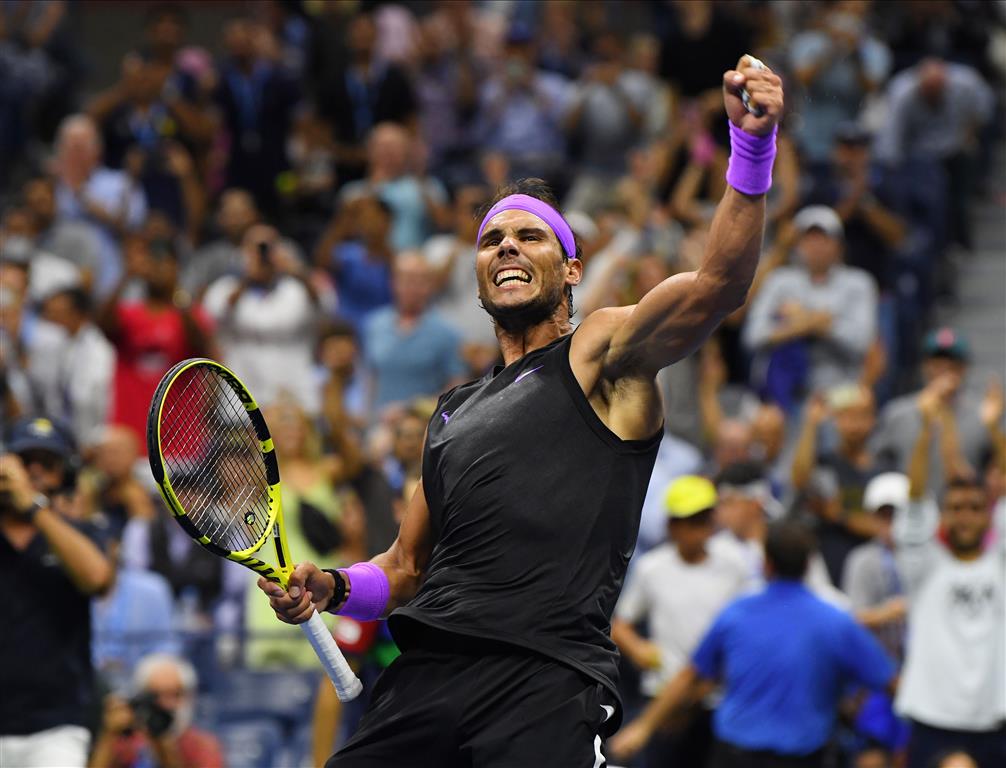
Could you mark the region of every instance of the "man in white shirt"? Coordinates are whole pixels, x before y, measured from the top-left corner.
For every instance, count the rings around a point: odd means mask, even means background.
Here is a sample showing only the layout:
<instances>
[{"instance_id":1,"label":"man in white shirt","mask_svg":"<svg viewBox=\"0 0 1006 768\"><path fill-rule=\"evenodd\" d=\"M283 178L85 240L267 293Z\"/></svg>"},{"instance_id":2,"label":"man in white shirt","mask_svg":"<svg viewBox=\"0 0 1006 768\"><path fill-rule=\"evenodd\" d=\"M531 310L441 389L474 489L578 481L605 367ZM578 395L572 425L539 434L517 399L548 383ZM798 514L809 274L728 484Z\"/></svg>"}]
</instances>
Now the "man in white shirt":
<instances>
[{"instance_id":1,"label":"man in white shirt","mask_svg":"<svg viewBox=\"0 0 1006 768\"><path fill-rule=\"evenodd\" d=\"M906 659L895 704L896 710L911 721L908 768L925 768L938 753L953 749L965 749L981 767L1006 765L1006 548L1006 540L1000 519L995 541L988 540L993 521L990 503L979 479L952 478L944 492L938 523L933 506L922 498L922 490L913 487L913 498L904 513L895 519L894 534L898 560L909 598L909 628ZM945 546L937 536L940 528L945 534Z\"/></svg>"},{"instance_id":2,"label":"man in white shirt","mask_svg":"<svg viewBox=\"0 0 1006 768\"><path fill-rule=\"evenodd\" d=\"M37 389L42 411L51 417L60 419L70 426L79 445L89 447L97 437L98 431L107 421L115 362L115 349L92 321L90 297L82 287L74 286L57 291L44 300L40 311L47 325L60 332L39 336L32 350L29 372Z\"/></svg>"},{"instance_id":3,"label":"man in white shirt","mask_svg":"<svg viewBox=\"0 0 1006 768\"><path fill-rule=\"evenodd\" d=\"M708 550L706 545L713 533L713 511L717 501L716 489L708 479L686 474L668 485L663 498L668 524L668 541L642 556L628 580L616 608L612 625L612 637L629 660L643 671L641 690L650 699L687 664L700 639L723 607L744 590L748 580L744 563L739 559ZM681 730L651 740L647 753L647 765L703 765L711 742L710 710L702 706ZM645 639L636 632L634 625L648 618L651 639Z\"/></svg>"},{"instance_id":4,"label":"man in white shirt","mask_svg":"<svg viewBox=\"0 0 1006 768\"><path fill-rule=\"evenodd\" d=\"M205 294L204 306L218 324L218 338L225 362L242 378L262 406L271 403L285 390L310 414L318 414L320 407L320 392L313 373L313 354L322 313L317 294L305 277L303 267L292 253L283 247L276 229L266 225L254 225L247 231L243 240L244 271L241 277L226 275L213 282Z\"/></svg>"}]
</instances>

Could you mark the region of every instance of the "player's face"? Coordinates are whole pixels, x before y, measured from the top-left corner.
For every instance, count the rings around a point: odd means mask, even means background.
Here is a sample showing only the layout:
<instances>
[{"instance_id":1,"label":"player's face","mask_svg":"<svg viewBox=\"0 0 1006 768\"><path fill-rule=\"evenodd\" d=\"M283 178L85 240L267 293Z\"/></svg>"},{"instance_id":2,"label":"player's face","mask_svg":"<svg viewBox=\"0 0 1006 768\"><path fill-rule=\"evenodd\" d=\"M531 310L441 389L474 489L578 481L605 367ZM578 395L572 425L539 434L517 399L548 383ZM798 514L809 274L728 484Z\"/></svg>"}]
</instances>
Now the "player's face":
<instances>
[{"instance_id":1,"label":"player's face","mask_svg":"<svg viewBox=\"0 0 1006 768\"><path fill-rule=\"evenodd\" d=\"M540 218L526 211L508 210L495 215L487 224L477 248L476 267L480 299L491 316L507 330L526 328L548 319L565 301L566 286L578 284L582 269L579 260L565 258L561 245L551 228Z\"/></svg>"},{"instance_id":2,"label":"player's face","mask_svg":"<svg viewBox=\"0 0 1006 768\"><path fill-rule=\"evenodd\" d=\"M991 523L991 516L984 490L977 488L956 488L948 490L942 507L942 519L949 543L954 552L961 554L972 552L980 548Z\"/></svg>"}]
</instances>

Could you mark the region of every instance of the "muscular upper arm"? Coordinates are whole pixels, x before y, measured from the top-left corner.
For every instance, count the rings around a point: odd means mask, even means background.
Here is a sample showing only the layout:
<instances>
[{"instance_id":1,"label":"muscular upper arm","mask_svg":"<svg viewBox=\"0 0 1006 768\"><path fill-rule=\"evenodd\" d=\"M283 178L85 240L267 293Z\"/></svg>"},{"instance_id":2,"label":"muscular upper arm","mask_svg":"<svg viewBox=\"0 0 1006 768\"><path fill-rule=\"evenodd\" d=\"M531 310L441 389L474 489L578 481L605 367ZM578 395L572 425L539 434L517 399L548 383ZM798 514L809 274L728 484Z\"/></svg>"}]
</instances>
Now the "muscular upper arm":
<instances>
[{"instance_id":1,"label":"muscular upper arm","mask_svg":"<svg viewBox=\"0 0 1006 768\"><path fill-rule=\"evenodd\" d=\"M651 380L659 370L686 356L699 347L728 312L727 306L718 300L714 286L709 285L699 272L686 272L670 277L651 290L636 305L599 310L586 319L575 336L571 356L577 376L585 392L591 392L601 380L609 382L635 378ZM575 366L579 361L585 373L582 379Z\"/></svg>"},{"instance_id":2,"label":"muscular upper arm","mask_svg":"<svg viewBox=\"0 0 1006 768\"><path fill-rule=\"evenodd\" d=\"M420 480L406 509L397 538L386 552L375 557L372 561L384 570L389 579L390 593L388 611L408 602L418 591L429 560L432 548L429 513L422 481Z\"/></svg>"}]
</instances>

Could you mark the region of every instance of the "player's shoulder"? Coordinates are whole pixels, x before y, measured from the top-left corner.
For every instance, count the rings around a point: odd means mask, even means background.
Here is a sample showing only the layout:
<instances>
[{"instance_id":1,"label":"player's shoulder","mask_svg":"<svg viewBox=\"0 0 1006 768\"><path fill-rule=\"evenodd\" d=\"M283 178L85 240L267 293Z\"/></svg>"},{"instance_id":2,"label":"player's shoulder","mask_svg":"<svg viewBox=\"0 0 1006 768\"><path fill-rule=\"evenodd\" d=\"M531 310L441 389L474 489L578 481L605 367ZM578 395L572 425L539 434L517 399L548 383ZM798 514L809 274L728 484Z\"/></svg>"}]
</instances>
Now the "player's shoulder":
<instances>
[{"instance_id":1,"label":"player's shoulder","mask_svg":"<svg viewBox=\"0 0 1006 768\"><path fill-rule=\"evenodd\" d=\"M582 355L588 359L593 359L602 355L606 352L614 335L630 316L636 305L605 307L596 310L583 320L577 328L572 340L571 354Z\"/></svg>"}]
</instances>

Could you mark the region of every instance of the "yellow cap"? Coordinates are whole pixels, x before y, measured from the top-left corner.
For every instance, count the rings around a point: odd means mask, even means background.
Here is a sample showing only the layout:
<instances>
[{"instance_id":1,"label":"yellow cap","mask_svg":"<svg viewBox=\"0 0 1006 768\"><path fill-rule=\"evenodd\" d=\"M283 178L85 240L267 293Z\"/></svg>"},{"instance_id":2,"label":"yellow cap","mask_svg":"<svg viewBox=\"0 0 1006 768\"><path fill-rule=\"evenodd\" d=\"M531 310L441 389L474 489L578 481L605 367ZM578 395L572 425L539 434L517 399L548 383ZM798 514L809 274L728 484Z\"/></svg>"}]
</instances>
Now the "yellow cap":
<instances>
[{"instance_id":1,"label":"yellow cap","mask_svg":"<svg viewBox=\"0 0 1006 768\"><path fill-rule=\"evenodd\" d=\"M714 484L704 477L690 475L686 475L678 478L669 485L664 494L664 505L667 515L672 518L681 519L690 517L700 512L713 508L717 501L717 493Z\"/></svg>"}]
</instances>

